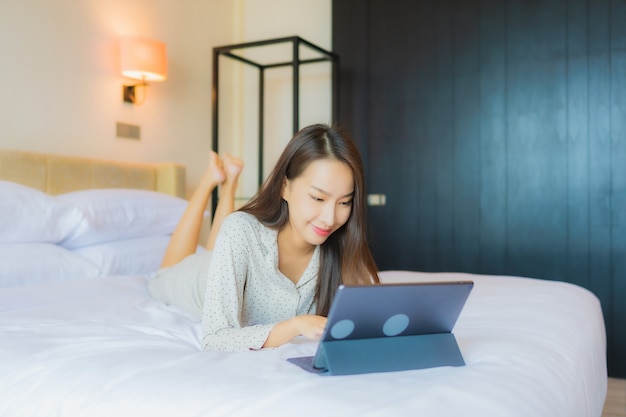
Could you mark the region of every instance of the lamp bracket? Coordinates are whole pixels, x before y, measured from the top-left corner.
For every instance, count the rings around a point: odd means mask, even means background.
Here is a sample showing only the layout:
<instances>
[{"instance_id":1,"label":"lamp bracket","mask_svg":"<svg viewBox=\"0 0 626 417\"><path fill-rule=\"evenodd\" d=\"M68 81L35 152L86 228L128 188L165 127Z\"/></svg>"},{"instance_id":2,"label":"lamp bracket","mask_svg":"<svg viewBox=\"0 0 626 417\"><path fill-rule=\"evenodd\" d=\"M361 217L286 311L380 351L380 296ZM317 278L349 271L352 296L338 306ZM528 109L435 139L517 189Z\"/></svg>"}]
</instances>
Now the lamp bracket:
<instances>
[{"instance_id":1,"label":"lamp bracket","mask_svg":"<svg viewBox=\"0 0 626 417\"><path fill-rule=\"evenodd\" d=\"M137 104L137 105L142 104L145 99L146 93L145 88L148 84L145 82L140 83L132 85L123 85L123 101L128 103ZM140 86L144 88L143 92L143 96L139 102L137 95L137 90Z\"/></svg>"}]
</instances>

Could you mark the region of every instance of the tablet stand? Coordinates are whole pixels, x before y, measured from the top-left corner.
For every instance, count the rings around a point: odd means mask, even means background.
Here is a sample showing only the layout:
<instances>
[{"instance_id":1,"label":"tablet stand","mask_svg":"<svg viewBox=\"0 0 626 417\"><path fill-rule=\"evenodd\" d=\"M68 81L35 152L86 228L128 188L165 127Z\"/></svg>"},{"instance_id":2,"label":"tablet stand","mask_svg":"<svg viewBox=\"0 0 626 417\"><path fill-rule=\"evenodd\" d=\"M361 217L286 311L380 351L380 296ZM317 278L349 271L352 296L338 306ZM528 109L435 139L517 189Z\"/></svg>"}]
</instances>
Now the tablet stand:
<instances>
[{"instance_id":1,"label":"tablet stand","mask_svg":"<svg viewBox=\"0 0 626 417\"><path fill-rule=\"evenodd\" d=\"M416 335L359 339L321 341L320 349L323 349L322 356L315 365L324 367L327 375L343 375L378 372L385 372L446 366L461 366L465 364L453 333L440 333Z\"/></svg>"}]
</instances>

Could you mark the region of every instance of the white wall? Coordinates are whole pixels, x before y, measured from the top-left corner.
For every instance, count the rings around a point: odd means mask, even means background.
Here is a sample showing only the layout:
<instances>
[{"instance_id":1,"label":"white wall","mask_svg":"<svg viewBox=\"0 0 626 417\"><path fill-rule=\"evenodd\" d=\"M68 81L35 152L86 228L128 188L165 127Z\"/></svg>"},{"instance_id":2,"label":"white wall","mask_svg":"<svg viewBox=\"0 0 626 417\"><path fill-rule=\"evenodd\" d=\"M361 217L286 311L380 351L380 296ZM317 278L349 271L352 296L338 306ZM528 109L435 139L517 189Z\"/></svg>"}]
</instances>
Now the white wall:
<instances>
[{"instance_id":1,"label":"white wall","mask_svg":"<svg viewBox=\"0 0 626 417\"><path fill-rule=\"evenodd\" d=\"M188 166L188 183L194 184L203 169L210 146L210 116L211 50L214 45L230 42L233 38L234 9L230 0L27 0L1 0L0 5L0 50L2 54L2 73L0 77L0 147L42 151L120 160L153 161L174 161ZM137 35L161 40L167 44L169 72L167 82L150 84L145 103L135 106L122 102L121 85L128 81L119 74L118 39L127 35ZM135 141L116 138L115 125L117 121L140 125L142 140Z\"/></svg>"},{"instance_id":2,"label":"white wall","mask_svg":"<svg viewBox=\"0 0 626 417\"><path fill-rule=\"evenodd\" d=\"M294 36L298 36L330 52L332 46L331 29L332 0L239 0L237 12L239 17L235 44ZM258 70L250 66L225 58L219 63L234 74L234 86L225 86L220 96L220 114L229 119L225 133L220 127L220 148L243 156L246 162L246 168L241 182L239 194L244 201L256 191L258 180L257 152L258 130ZM265 139L264 175L269 174L275 162L292 135L292 68L286 67L266 70L264 131ZM300 65L300 127L320 122L331 123L331 68L330 63ZM245 49L240 53L258 63L272 63L292 61L291 42L280 45ZM306 58L310 52L310 48L301 48L301 57ZM223 110L221 100L230 100ZM224 97L228 92L236 97Z\"/></svg>"},{"instance_id":3,"label":"white wall","mask_svg":"<svg viewBox=\"0 0 626 417\"><path fill-rule=\"evenodd\" d=\"M213 47L260 39L298 35L325 48L331 47L331 0L0 0L0 147L122 160L145 161L174 161L187 166L188 190L193 189L204 169L211 142L211 63ZM145 104L135 106L122 102L120 86L128 81L119 74L118 39L129 34L162 40L167 44L169 72L167 82L150 84ZM232 110L233 121L226 123L226 133L233 138L231 149L247 159L242 132L247 123L237 112L244 106L246 91L240 85L238 95L223 99ZM142 138L138 141L115 138L116 121L140 125ZM284 97L276 96L272 108L285 109ZM303 109L303 120L318 120L322 116L310 115ZM315 104L313 95L307 102L310 110L325 106ZM289 138L289 133L276 135L283 142ZM241 75L234 68L230 76Z\"/></svg>"}]
</instances>

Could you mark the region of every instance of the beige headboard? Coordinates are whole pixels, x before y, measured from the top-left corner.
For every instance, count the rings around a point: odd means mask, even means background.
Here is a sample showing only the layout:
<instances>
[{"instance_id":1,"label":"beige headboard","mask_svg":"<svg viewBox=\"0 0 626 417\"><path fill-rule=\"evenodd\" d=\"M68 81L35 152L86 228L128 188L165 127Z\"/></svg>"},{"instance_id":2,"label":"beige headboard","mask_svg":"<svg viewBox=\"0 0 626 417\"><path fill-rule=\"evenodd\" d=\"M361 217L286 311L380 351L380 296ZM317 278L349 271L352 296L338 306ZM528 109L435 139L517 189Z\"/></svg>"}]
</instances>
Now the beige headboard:
<instances>
[{"instance_id":1,"label":"beige headboard","mask_svg":"<svg viewBox=\"0 0 626 417\"><path fill-rule=\"evenodd\" d=\"M12 150L0 150L0 180L13 181L48 193L53 195L77 190L99 188L127 188L151 190L185 198L185 168L181 165L170 163L131 163L61 155Z\"/></svg>"}]
</instances>

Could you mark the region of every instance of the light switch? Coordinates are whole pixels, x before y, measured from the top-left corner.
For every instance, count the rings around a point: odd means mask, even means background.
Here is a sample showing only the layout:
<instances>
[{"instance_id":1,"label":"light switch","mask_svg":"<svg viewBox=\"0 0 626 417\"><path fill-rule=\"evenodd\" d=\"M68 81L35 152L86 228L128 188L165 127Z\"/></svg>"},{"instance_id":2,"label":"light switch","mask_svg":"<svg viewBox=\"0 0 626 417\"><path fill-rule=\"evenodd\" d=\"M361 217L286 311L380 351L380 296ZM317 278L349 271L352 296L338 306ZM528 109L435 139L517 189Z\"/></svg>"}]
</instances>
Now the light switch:
<instances>
[{"instance_id":1,"label":"light switch","mask_svg":"<svg viewBox=\"0 0 626 417\"><path fill-rule=\"evenodd\" d=\"M386 203L386 195L384 194L369 194L367 197L367 204L370 206L384 206Z\"/></svg>"},{"instance_id":2,"label":"light switch","mask_svg":"<svg viewBox=\"0 0 626 417\"><path fill-rule=\"evenodd\" d=\"M116 125L116 136L120 138L124 138L131 139L140 140L140 126L117 122Z\"/></svg>"}]
</instances>

